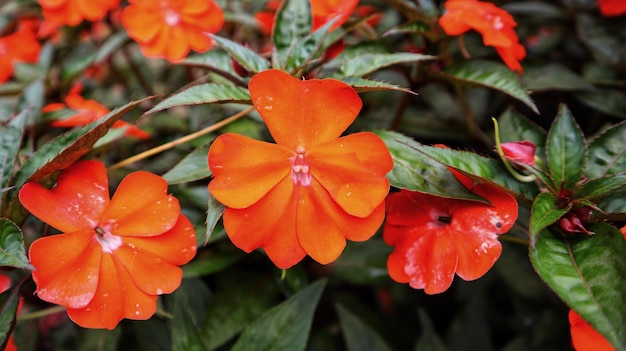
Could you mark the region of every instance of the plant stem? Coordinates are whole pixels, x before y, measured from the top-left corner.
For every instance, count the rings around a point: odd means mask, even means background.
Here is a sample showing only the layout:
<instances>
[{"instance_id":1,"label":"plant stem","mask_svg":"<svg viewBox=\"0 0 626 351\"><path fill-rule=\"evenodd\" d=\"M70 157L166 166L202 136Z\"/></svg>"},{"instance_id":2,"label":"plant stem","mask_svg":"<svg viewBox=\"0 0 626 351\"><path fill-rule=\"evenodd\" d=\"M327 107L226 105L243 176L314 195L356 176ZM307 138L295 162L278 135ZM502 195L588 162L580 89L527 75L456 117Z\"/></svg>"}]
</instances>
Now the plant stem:
<instances>
[{"instance_id":1,"label":"plant stem","mask_svg":"<svg viewBox=\"0 0 626 351\"><path fill-rule=\"evenodd\" d=\"M204 129L167 143L156 147L121 161L107 168L110 171L115 170L151 156L170 149L178 145L180 145L221 128L250 113L255 108L251 105L250 107Z\"/></svg>"},{"instance_id":2,"label":"plant stem","mask_svg":"<svg viewBox=\"0 0 626 351\"><path fill-rule=\"evenodd\" d=\"M64 306L53 306L51 307L26 314L22 314L17 317L17 321L24 321L29 320L36 319L57 313L67 310Z\"/></svg>"}]
</instances>

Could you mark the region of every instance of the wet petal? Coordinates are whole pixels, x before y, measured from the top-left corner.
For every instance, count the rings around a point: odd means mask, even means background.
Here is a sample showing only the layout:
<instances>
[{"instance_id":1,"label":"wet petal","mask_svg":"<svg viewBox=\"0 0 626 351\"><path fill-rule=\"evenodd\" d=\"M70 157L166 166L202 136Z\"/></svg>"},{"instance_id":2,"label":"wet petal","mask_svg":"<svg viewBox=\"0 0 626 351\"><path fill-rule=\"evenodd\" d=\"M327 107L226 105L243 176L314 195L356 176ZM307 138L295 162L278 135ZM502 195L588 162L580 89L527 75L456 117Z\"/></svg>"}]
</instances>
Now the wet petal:
<instances>
[{"instance_id":1,"label":"wet petal","mask_svg":"<svg viewBox=\"0 0 626 351\"><path fill-rule=\"evenodd\" d=\"M443 230L443 233L439 232L432 236L432 241L430 244L427 252L420 251L425 246L414 244L407 252L407 265L405 269L412 278L414 277L409 273L412 266L411 257L416 257L422 254L426 256L425 264L427 268L424 275L425 283L424 292L428 294L435 294L444 292L449 288L453 280L455 271L457 267L457 251L453 236ZM408 283L415 288L411 282Z\"/></svg>"},{"instance_id":2,"label":"wet petal","mask_svg":"<svg viewBox=\"0 0 626 351\"><path fill-rule=\"evenodd\" d=\"M390 154L381 139L373 133L357 133L313 147L305 156L311 167L311 173L324 187L338 204L349 214L360 217L367 217L383 202L389 191L389 184L385 175L394 167Z\"/></svg>"},{"instance_id":3,"label":"wet petal","mask_svg":"<svg viewBox=\"0 0 626 351\"><path fill-rule=\"evenodd\" d=\"M208 158L209 167L213 173L214 178L209 185L209 190L216 199L228 207L237 208L243 208L253 205L282 180L289 177L292 161L289 159L295 156L294 152L282 146L259 141L235 134L222 134L213 143L209 151Z\"/></svg>"},{"instance_id":4,"label":"wet petal","mask_svg":"<svg viewBox=\"0 0 626 351\"><path fill-rule=\"evenodd\" d=\"M61 172L57 179L57 185L49 190L37 183L27 183L20 189L19 196L20 201L27 210L46 223L63 232L72 232L83 229L95 228L109 200L107 175L103 163L95 161L82 161L76 163L67 169Z\"/></svg>"},{"instance_id":5,"label":"wet petal","mask_svg":"<svg viewBox=\"0 0 626 351\"><path fill-rule=\"evenodd\" d=\"M62 234L45 237L35 240L30 246L29 255L31 262L36 269L32 274L34 280L37 286L37 294L42 300L71 308L81 308L87 305L94 296L100 275L100 263L102 252L100 246L94 238L94 232L87 230L68 234Z\"/></svg>"},{"instance_id":6,"label":"wet petal","mask_svg":"<svg viewBox=\"0 0 626 351\"><path fill-rule=\"evenodd\" d=\"M253 104L264 120L275 141L279 144L284 145L293 150L308 150L311 146L337 138L353 122L361 108L362 103L358 95L353 88L342 82L332 79L322 79L300 80L284 72L272 69L261 72L252 77L249 83L249 89Z\"/></svg>"},{"instance_id":7,"label":"wet petal","mask_svg":"<svg viewBox=\"0 0 626 351\"><path fill-rule=\"evenodd\" d=\"M483 276L494 264L500 256L502 249L501 245L495 233L479 226L463 227L454 228L454 240L457 246L459 259L456 273L464 280L469 281L477 279Z\"/></svg>"},{"instance_id":8,"label":"wet petal","mask_svg":"<svg viewBox=\"0 0 626 351\"><path fill-rule=\"evenodd\" d=\"M167 182L161 177L148 172L139 171L130 174L122 180L103 215L102 224L111 226L110 231L114 234L120 236L150 236L162 234L173 227L177 220L180 212L180 206L177 199L167 194Z\"/></svg>"}]
</instances>

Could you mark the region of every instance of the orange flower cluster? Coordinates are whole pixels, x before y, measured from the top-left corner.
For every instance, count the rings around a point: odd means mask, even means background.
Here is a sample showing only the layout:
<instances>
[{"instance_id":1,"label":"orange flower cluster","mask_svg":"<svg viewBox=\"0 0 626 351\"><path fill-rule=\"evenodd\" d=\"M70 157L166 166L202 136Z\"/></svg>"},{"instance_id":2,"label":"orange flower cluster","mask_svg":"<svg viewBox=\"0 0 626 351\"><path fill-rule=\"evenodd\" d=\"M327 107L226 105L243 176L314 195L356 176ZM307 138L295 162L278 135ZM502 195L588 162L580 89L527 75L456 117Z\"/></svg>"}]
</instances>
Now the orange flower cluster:
<instances>
[{"instance_id":1,"label":"orange flower cluster","mask_svg":"<svg viewBox=\"0 0 626 351\"><path fill-rule=\"evenodd\" d=\"M439 20L439 24L446 34L453 36L458 36L472 29L477 31L482 35L484 45L493 46L510 70L524 72L519 62L525 57L526 53L524 46L519 43L519 39L514 29L517 24L511 15L507 12L491 3L474 0L446 0L445 5L447 11Z\"/></svg>"},{"instance_id":2,"label":"orange flower cluster","mask_svg":"<svg viewBox=\"0 0 626 351\"><path fill-rule=\"evenodd\" d=\"M123 10L121 17L122 24L126 29L129 36L139 43L142 51L147 57L161 57L173 62L183 59L192 50L199 52L204 52L210 49L213 43L207 34L219 32L224 22L224 14L220 7L212 0L130 0L130 5Z\"/></svg>"},{"instance_id":3,"label":"orange flower cluster","mask_svg":"<svg viewBox=\"0 0 626 351\"><path fill-rule=\"evenodd\" d=\"M83 20L96 21L101 20L106 15L108 11L116 8L119 4L121 0L102 0L96 1L74 0L38 0L39 5L42 7L44 18L48 21L57 26L68 25L72 26L80 24Z\"/></svg>"},{"instance_id":4,"label":"orange flower cluster","mask_svg":"<svg viewBox=\"0 0 626 351\"><path fill-rule=\"evenodd\" d=\"M598 7L601 14L606 17L620 16L626 14L626 1L622 0L598 0Z\"/></svg>"},{"instance_id":5,"label":"orange flower cluster","mask_svg":"<svg viewBox=\"0 0 626 351\"><path fill-rule=\"evenodd\" d=\"M43 300L66 307L69 317L81 327L113 329L122 318L141 320L149 319L155 312L158 295L171 293L181 284L182 272L179 266L191 260L196 253L196 240L194 228L188 219L181 214L178 200L167 193L167 183L163 178L144 171L132 173L123 179L113 197L109 198L108 181L104 165L97 161L80 161L58 175L56 186L49 190L37 183L27 183L20 189L19 198L24 207L34 215L63 233L40 238L31 244L29 254L31 262L36 269L32 274L39 297Z\"/></svg>"},{"instance_id":6,"label":"orange flower cluster","mask_svg":"<svg viewBox=\"0 0 626 351\"><path fill-rule=\"evenodd\" d=\"M385 175L392 167L391 157L382 140L372 133L364 132L338 137L354 121L363 104L354 89L342 82L331 79L300 80L278 70L269 70L257 74L250 79L249 89L253 104L265 122L276 143L272 144L229 133L219 136L209 149L208 162L214 177L208 187L212 195L227 207L223 217L225 229L233 243L246 252L262 247L278 268L288 268L299 262L307 254L319 263L326 264L335 260L345 248L346 240L361 241L369 239L381 225L384 215L384 200L390 187Z\"/></svg>"},{"instance_id":7,"label":"orange flower cluster","mask_svg":"<svg viewBox=\"0 0 626 351\"><path fill-rule=\"evenodd\" d=\"M0 83L6 82L13 75L14 69L15 62L22 62L35 63L38 59L41 46L37 40L36 29L31 21L25 20L19 22L17 30L13 33L0 38Z\"/></svg>"},{"instance_id":8,"label":"orange flower cluster","mask_svg":"<svg viewBox=\"0 0 626 351\"><path fill-rule=\"evenodd\" d=\"M65 104L61 103L54 103L46 105L42 110L44 113L57 111L68 108L77 112L77 113L65 119L52 121L50 126L57 127L70 127L83 126L98 120L108 114L110 110L93 100L84 99L80 94L82 90L82 85L77 82L70 90L65 99ZM133 136L141 139L145 139L149 138L149 134L133 125L119 120L114 123L112 128L127 128L125 132L125 136Z\"/></svg>"},{"instance_id":9,"label":"orange flower cluster","mask_svg":"<svg viewBox=\"0 0 626 351\"><path fill-rule=\"evenodd\" d=\"M423 193L404 190L389 195L387 199L387 217L383 232L384 240L395 249L388 259L387 266L391 278L400 283L407 283L415 289L423 289L428 294L436 294L446 291L451 284L455 273L467 281L478 279L486 273L500 256L502 248L496 236L506 232L512 227L517 218L517 203L513 197L492 185L484 184L473 184L472 180L454 171L455 176L474 193L487 199L491 205L473 201L443 198Z\"/></svg>"}]
</instances>

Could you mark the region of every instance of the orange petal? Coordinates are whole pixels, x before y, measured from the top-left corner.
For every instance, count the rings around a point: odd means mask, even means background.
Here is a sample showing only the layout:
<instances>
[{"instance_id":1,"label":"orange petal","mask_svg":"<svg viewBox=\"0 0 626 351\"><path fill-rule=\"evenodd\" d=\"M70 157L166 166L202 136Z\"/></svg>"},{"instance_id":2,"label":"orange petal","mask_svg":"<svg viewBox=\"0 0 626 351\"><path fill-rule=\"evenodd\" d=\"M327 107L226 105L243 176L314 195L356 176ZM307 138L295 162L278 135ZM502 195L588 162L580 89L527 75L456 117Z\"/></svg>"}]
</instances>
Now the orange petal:
<instances>
[{"instance_id":1,"label":"orange petal","mask_svg":"<svg viewBox=\"0 0 626 351\"><path fill-rule=\"evenodd\" d=\"M295 157L294 152L282 146L259 141L239 135L230 133L219 136L213 143L208 154L208 163L214 177L208 187L212 195L219 201L228 207L237 208L249 207L258 201L283 179L287 178L291 171L291 158Z\"/></svg>"},{"instance_id":2,"label":"orange petal","mask_svg":"<svg viewBox=\"0 0 626 351\"><path fill-rule=\"evenodd\" d=\"M332 79L322 79L300 80L282 71L273 69L261 72L252 77L249 83L249 89L253 104L262 117L275 141L279 144L284 145L293 150L308 150L311 146L337 138L353 122L361 108L362 103L358 95L353 88L342 82Z\"/></svg>"},{"instance_id":3,"label":"orange petal","mask_svg":"<svg viewBox=\"0 0 626 351\"><path fill-rule=\"evenodd\" d=\"M36 269L32 274L33 279L37 286L37 294L42 300L71 308L81 308L89 304L94 296L100 275L101 247L94 238L95 232L86 230L69 234L62 234L40 238L32 243L29 250L29 255L31 262Z\"/></svg>"},{"instance_id":4,"label":"orange petal","mask_svg":"<svg viewBox=\"0 0 626 351\"><path fill-rule=\"evenodd\" d=\"M148 172L139 171L130 174L122 180L102 218L102 225L111 225L110 231L114 234L120 236L152 236L161 234L171 229L175 224L180 213L180 206L177 199L167 193L167 182L161 177Z\"/></svg>"},{"instance_id":5,"label":"orange petal","mask_svg":"<svg viewBox=\"0 0 626 351\"><path fill-rule=\"evenodd\" d=\"M436 234L432 236L430 245L426 244L429 251L421 251L425 246L420 245L415 242L407 252L407 265L405 269L411 278L415 277L410 272L412 268L415 268L413 260L417 258L417 262L419 262L419 256L422 255L426 256L426 271L424 275L426 282L424 292L428 294L435 294L444 292L449 288L453 280L455 271L457 267L457 251L453 237L446 232ZM415 288L411 282L408 283Z\"/></svg>"},{"instance_id":6,"label":"orange petal","mask_svg":"<svg viewBox=\"0 0 626 351\"><path fill-rule=\"evenodd\" d=\"M153 40L159 31L160 27L160 23L158 21L158 17L150 13L147 13L140 8L131 4L123 9L120 20L122 24L126 29L130 37L140 42L145 42Z\"/></svg>"},{"instance_id":7,"label":"orange petal","mask_svg":"<svg viewBox=\"0 0 626 351\"><path fill-rule=\"evenodd\" d=\"M383 238L387 244L394 246L405 236L407 231L412 227L425 226L428 222L432 220L429 214L429 209L433 207L431 204L433 198L428 195L416 192L405 190L398 192L390 193L386 199L386 222L383 232Z\"/></svg>"},{"instance_id":8,"label":"orange petal","mask_svg":"<svg viewBox=\"0 0 626 351\"><path fill-rule=\"evenodd\" d=\"M576 351L615 351L615 348L596 330L585 320L573 310L570 310L568 316L573 346Z\"/></svg>"},{"instance_id":9,"label":"orange petal","mask_svg":"<svg viewBox=\"0 0 626 351\"><path fill-rule=\"evenodd\" d=\"M23 206L34 215L51 226L63 232L71 232L88 228L95 228L109 200L107 175L103 163L96 161L80 161L60 173L57 179L57 185L49 190L37 183L27 183L20 189L19 198Z\"/></svg>"},{"instance_id":10,"label":"orange petal","mask_svg":"<svg viewBox=\"0 0 626 351\"><path fill-rule=\"evenodd\" d=\"M497 238L496 234L479 226L473 227L462 227L454 228L454 240L457 246L458 254L458 264L456 272L462 279L469 281L477 279L481 277L491 268L500 256L502 249L501 245Z\"/></svg>"},{"instance_id":11,"label":"orange petal","mask_svg":"<svg viewBox=\"0 0 626 351\"><path fill-rule=\"evenodd\" d=\"M313 147L305 156L310 165L311 173L324 187L338 204L349 214L359 217L367 217L383 202L389 191L389 183L385 176L393 166L392 159L385 145L379 137L372 133L357 133Z\"/></svg>"}]
</instances>

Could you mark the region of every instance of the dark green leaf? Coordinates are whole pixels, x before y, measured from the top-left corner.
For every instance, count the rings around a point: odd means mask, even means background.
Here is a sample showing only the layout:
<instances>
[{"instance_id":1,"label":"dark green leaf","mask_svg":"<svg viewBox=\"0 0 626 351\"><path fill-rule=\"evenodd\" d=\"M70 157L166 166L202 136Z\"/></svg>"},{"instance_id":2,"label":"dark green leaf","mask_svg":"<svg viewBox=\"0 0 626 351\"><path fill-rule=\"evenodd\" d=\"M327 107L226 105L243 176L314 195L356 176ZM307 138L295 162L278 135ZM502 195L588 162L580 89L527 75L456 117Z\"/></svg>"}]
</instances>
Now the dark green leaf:
<instances>
[{"instance_id":1,"label":"dark green leaf","mask_svg":"<svg viewBox=\"0 0 626 351\"><path fill-rule=\"evenodd\" d=\"M604 177L590 180L583 185L575 194L576 198L582 198L592 200L603 197L617 191L626 190L626 174L622 173L622 174L611 175Z\"/></svg>"},{"instance_id":2,"label":"dark green leaf","mask_svg":"<svg viewBox=\"0 0 626 351\"><path fill-rule=\"evenodd\" d=\"M222 253L217 253L198 257L191 262L183 266L183 278L193 278L213 274L221 271L229 267L243 258L246 255L241 251L232 251L234 252Z\"/></svg>"},{"instance_id":3,"label":"dark green leaf","mask_svg":"<svg viewBox=\"0 0 626 351\"><path fill-rule=\"evenodd\" d=\"M206 227L206 232L204 241L204 245L206 245L211 237L217 223L222 216L225 210L225 206L215 199L209 191L208 197Z\"/></svg>"},{"instance_id":4,"label":"dark green leaf","mask_svg":"<svg viewBox=\"0 0 626 351\"><path fill-rule=\"evenodd\" d=\"M346 249L334 263L334 276L338 277L347 281L360 284L370 284L389 280L386 262L388 257L391 252L391 248L379 237L376 237L361 243L353 242L348 243Z\"/></svg>"},{"instance_id":5,"label":"dark green leaf","mask_svg":"<svg viewBox=\"0 0 626 351\"><path fill-rule=\"evenodd\" d=\"M115 351L118 349L117 345L121 335L122 329L120 328L116 328L112 330L92 329L85 329L81 334L81 341L76 350L87 350L110 351Z\"/></svg>"},{"instance_id":6,"label":"dark green leaf","mask_svg":"<svg viewBox=\"0 0 626 351\"><path fill-rule=\"evenodd\" d=\"M388 36L402 34L422 34L432 30L432 26L425 22L421 21L412 21L407 23L403 23L386 31L383 35L383 37Z\"/></svg>"},{"instance_id":7,"label":"dark green leaf","mask_svg":"<svg viewBox=\"0 0 626 351\"><path fill-rule=\"evenodd\" d=\"M547 156L550 173L557 186L561 186L565 189L569 189L576 183L581 180L587 157L587 144L582 132L566 106L562 105L559 112L550 129L546 145Z\"/></svg>"},{"instance_id":8,"label":"dark green leaf","mask_svg":"<svg viewBox=\"0 0 626 351\"><path fill-rule=\"evenodd\" d=\"M626 121L613 126L597 137L590 141L589 148L589 154L588 161L585 173L587 177L593 178L623 172L626 168Z\"/></svg>"},{"instance_id":9,"label":"dark green leaf","mask_svg":"<svg viewBox=\"0 0 626 351\"><path fill-rule=\"evenodd\" d=\"M484 201L484 200L471 192L459 183L446 166L427 157L416 150L420 149L424 146L409 138L394 132L380 130L377 133L385 143L391 154L394 164L393 169L387 176L392 186L399 188L422 192L442 197Z\"/></svg>"},{"instance_id":10,"label":"dark green leaf","mask_svg":"<svg viewBox=\"0 0 626 351\"><path fill-rule=\"evenodd\" d=\"M391 351L391 349L380 335L374 330L346 308L337 303L336 308L339 318L341 328L347 348L347 351Z\"/></svg>"},{"instance_id":11,"label":"dark green leaf","mask_svg":"<svg viewBox=\"0 0 626 351\"><path fill-rule=\"evenodd\" d=\"M400 87L400 86L384 82L372 80L356 77L347 77L340 80L351 86L359 93L384 90L389 90L400 91L412 94L417 94L412 91L406 88Z\"/></svg>"},{"instance_id":12,"label":"dark green leaf","mask_svg":"<svg viewBox=\"0 0 626 351\"><path fill-rule=\"evenodd\" d=\"M518 80L517 76L513 73L504 65L490 61L470 60L455 65L445 70L445 72L453 80L466 83L476 84L500 91L524 103L536 113L539 113L538 109Z\"/></svg>"},{"instance_id":13,"label":"dark green leaf","mask_svg":"<svg viewBox=\"0 0 626 351\"><path fill-rule=\"evenodd\" d=\"M4 350L10 334L14 327L15 317L19 302L19 288L14 288L0 294L0 349Z\"/></svg>"},{"instance_id":14,"label":"dark green leaf","mask_svg":"<svg viewBox=\"0 0 626 351\"><path fill-rule=\"evenodd\" d=\"M611 194L607 196L602 197L598 203L598 207L607 213L626 213L626 191L622 191L624 192L619 192Z\"/></svg>"},{"instance_id":15,"label":"dark green leaf","mask_svg":"<svg viewBox=\"0 0 626 351\"><path fill-rule=\"evenodd\" d=\"M344 76L350 76L359 77L367 75L382 68L401 63L418 62L428 60L433 60L438 57L435 56L411 53L378 54L373 53L371 54L367 54L353 58L344 62L341 67L341 71Z\"/></svg>"},{"instance_id":16,"label":"dark green leaf","mask_svg":"<svg viewBox=\"0 0 626 351\"><path fill-rule=\"evenodd\" d=\"M583 235L572 235L564 237L554 230L544 230L539 237L534 248L530 250L531 262L541 277L565 302L611 342L617 350L626 350L626 310L623 304L626 298L626 241L618 229L607 224L601 223L587 228L597 234L591 236Z\"/></svg>"},{"instance_id":17,"label":"dark green leaf","mask_svg":"<svg viewBox=\"0 0 626 351\"><path fill-rule=\"evenodd\" d=\"M602 20L599 16L593 17L583 11L578 11L575 18L576 22L576 27L578 36L583 43L588 46L590 52L597 61L607 64L616 65L620 62L620 51L623 46L620 39L607 31L607 26L603 25Z\"/></svg>"},{"instance_id":18,"label":"dark green leaf","mask_svg":"<svg viewBox=\"0 0 626 351\"><path fill-rule=\"evenodd\" d=\"M534 200L531 210L531 216L529 226L529 232L531 240L531 245L534 245L537 239L537 235L548 226L552 224L562 217L571 208L571 204L563 208L559 208L558 200L552 193L540 193Z\"/></svg>"},{"instance_id":19,"label":"dark green leaf","mask_svg":"<svg viewBox=\"0 0 626 351\"><path fill-rule=\"evenodd\" d=\"M524 116L514 110L509 108L498 119L499 122L500 136L502 142L510 142L526 140L533 142L537 148L536 151L536 156L540 156L543 160L545 157L545 147L547 132Z\"/></svg>"},{"instance_id":20,"label":"dark green leaf","mask_svg":"<svg viewBox=\"0 0 626 351\"><path fill-rule=\"evenodd\" d=\"M177 164L162 176L169 184L185 183L210 177L212 173L208 166L208 151L210 147L210 142L212 139L206 144L194 150L188 154Z\"/></svg>"},{"instance_id":21,"label":"dark green leaf","mask_svg":"<svg viewBox=\"0 0 626 351\"><path fill-rule=\"evenodd\" d=\"M204 68L214 71L222 75L226 75L239 79L233 68L233 58L225 50L216 47L204 53L192 55L180 62L181 65L185 65Z\"/></svg>"},{"instance_id":22,"label":"dark green leaf","mask_svg":"<svg viewBox=\"0 0 626 351\"><path fill-rule=\"evenodd\" d=\"M0 266L7 266L21 268L33 269L27 257L24 245L23 235L19 227L14 223L7 219L2 218L0 221Z\"/></svg>"},{"instance_id":23,"label":"dark green leaf","mask_svg":"<svg viewBox=\"0 0 626 351\"><path fill-rule=\"evenodd\" d=\"M306 0L285 0L277 11L272 34L272 41L274 45L274 50L272 54L273 65L275 68L284 69L286 59L290 51L294 49L297 44L311 33L312 29L312 17L310 3Z\"/></svg>"},{"instance_id":24,"label":"dark green leaf","mask_svg":"<svg viewBox=\"0 0 626 351\"><path fill-rule=\"evenodd\" d=\"M261 315L258 319L246 328L231 350L236 351L260 351L264 350L281 351L301 351L305 350L308 337L316 307L326 284L326 280L320 280L307 288L290 297L290 298Z\"/></svg>"},{"instance_id":25,"label":"dark green leaf","mask_svg":"<svg viewBox=\"0 0 626 351\"><path fill-rule=\"evenodd\" d=\"M5 188L12 176L13 170L13 166L16 160L21 141L23 128L19 128L11 125L0 125L0 193L5 191ZM19 114L26 114L28 110L24 110Z\"/></svg>"},{"instance_id":26,"label":"dark green leaf","mask_svg":"<svg viewBox=\"0 0 626 351\"><path fill-rule=\"evenodd\" d=\"M21 95L15 110L18 111L29 110L28 116L31 118L27 121L27 125L31 125L38 121L40 116L40 112L43 106L44 102L45 89L44 84L42 79L37 79L24 88Z\"/></svg>"},{"instance_id":27,"label":"dark green leaf","mask_svg":"<svg viewBox=\"0 0 626 351\"><path fill-rule=\"evenodd\" d=\"M594 89L594 86L583 78L560 64L549 64L540 66L527 68L522 78L525 86L529 91L533 92L551 90L569 91L590 90Z\"/></svg>"},{"instance_id":28,"label":"dark green leaf","mask_svg":"<svg viewBox=\"0 0 626 351\"><path fill-rule=\"evenodd\" d=\"M207 311L207 307L209 303L210 291L200 279L184 279L181 285L171 297L172 301L171 312L173 316L170 322L170 327L172 338L172 351L204 351L209 350L209 340L202 331L202 327Z\"/></svg>"},{"instance_id":29,"label":"dark green leaf","mask_svg":"<svg viewBox=\"0 0 626 351\"><path fill-rule=\"evenodd\" d=\"M145 113L149 114L169 108L178 106L218 103L250 103L250 96L247 89L230 85L214 83L206 83L193 86L179 93L173 95L167 98Z\"/></svg>"},{"instance_id":30,"label":"dark green leaf","mask_svg":"<svg viewBox=\"0 0 626 351\"><path fill-rule=\"evenodd\" d=\"M560 7L555 4L539 1L519 1L512 3L507 3L502 6L502 8L513 14L516 14L530 16L537 16L554 18L558 18L565 17L566 13Z\"/></svg>"},{"instance_id":31,"label":"dark green leaf","mask_svg":"<svg viewBox=\"0 0 626 351\"><path fill-rule=\"evenodd\" d=\"M626 119L626 95L620 91L609 89L596 89L594 90L577 92L574 96L584 104L594 109L615 117Z\"/></svg>"},{"instance_id":32,"label":"dark green leaf","mask_svg":"<svg viewBox=\"0 0 626 351\"><path fill-rule=\"evenodd\" d=\"M243 68L252 73L256 73L270 68L269 62L252 50L247 47L225 38L213 34L209 34L212 39L223 49L231 55Z\"/></svg>"},{"instance_id":33,"label":"dark green leaf","mask_svg":"<svg viewBox=\"0 0 626 351\"><path fill-rule=\"evenodd\" d=\"M420 324L422 328L422 331L418 340L415 347L415 351L421 351L425 350L432 351L446 351L447 349L444 343L441 338L437 333L433 326L431 321L426 312L421 308L420 308L418 312L419 314Z\"/></svg>"},{"instance_id":34,"label":"dark green leaf","mask_svg":"<svg viewBox=\"0 0 626 351\"><path fill-rule=\"evenodd\" d=\"M285 70L292 72L296 72L314 58L318 57L323 53L322 48L329 29L336 21L330 21L312 33L311 33L297 42L288 52L285 61Z\"/></svg>"}]
</instances>

